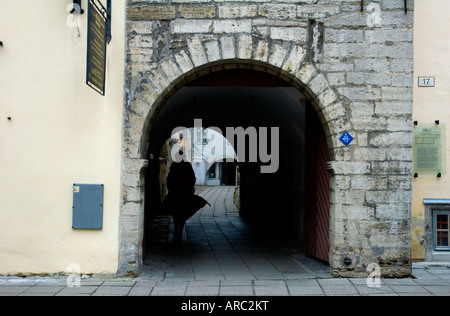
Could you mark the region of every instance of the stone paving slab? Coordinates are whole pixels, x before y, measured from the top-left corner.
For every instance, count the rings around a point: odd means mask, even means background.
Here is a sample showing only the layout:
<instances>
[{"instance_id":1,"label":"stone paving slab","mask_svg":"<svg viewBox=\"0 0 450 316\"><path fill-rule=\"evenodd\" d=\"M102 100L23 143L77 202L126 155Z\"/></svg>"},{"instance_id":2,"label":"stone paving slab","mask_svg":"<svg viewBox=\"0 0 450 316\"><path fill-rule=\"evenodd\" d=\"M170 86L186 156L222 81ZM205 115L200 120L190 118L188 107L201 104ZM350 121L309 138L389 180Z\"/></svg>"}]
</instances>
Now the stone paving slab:
<instances>
[{"instance_id":1,"label":"stone paving slab","mask_svg":"<svg viewBox=\"0 0 450 316\"><path fill-rule=\"evenodd\" d=\"M312 286L306 285L308 286L290 286L288 287L290 295L293 296L314 296L318 295L319 296L323 296L325 295L321 287L319 286Z\"/></svg>"},{"instance_id":2,"label":"stone paving slab","mask_svg":"<svg viewBox=\"0 0 450 316\"><path fill-rule=\"evenodd\" d=\"M242 285L240 286L224 286L220 287L220 295L223 296L252 296L254 295L253 286L246 286Z\"/></svg>"},{"instance_id":3,"label":"stone paving slab","mask_svg":"<svg viewBox=\"0 0 450 316\"><path fill-rule=\"evenodd\" d=\"M358 295L360 294L354 285L325 285L320 287L323 289L325 295L328 296L341 296Z\"/></svg>"},{"instance_id":4,"label":"stone paving slab","mask_svg":"<svg viewBox=\"0 0 450 316\"><path fill-rule=\"evenodd\" d=\"M355 285L355 287L359 294L365 296L384 295L396 294L393 289L388 286L372 287L374 288L369 287L366 285Z\"/></svg>"},{"instance_id":5,"label":"stone paving slab","mask_svg":"<svg viewBox=\"0 0 450 316\"><path fill-rule=\"evenodd\" d=\"M82 286L78 288L71 288L67 287L57 293L56 296L90 296L95 292L97 291L98 287L99 286Z\"/></svg>"},{"instance_id":6,"label":"stone paving slab","mask_svg":"<svg viewBox=\"0 0 450 316\"><path fill-rule=\"evenodd\" d=\"M189 286L186 291L185 297L186 296L218 296L220 291L220 287L218 286L213 286L195 287L191 287Z\"/></svg>"}]
</instances>

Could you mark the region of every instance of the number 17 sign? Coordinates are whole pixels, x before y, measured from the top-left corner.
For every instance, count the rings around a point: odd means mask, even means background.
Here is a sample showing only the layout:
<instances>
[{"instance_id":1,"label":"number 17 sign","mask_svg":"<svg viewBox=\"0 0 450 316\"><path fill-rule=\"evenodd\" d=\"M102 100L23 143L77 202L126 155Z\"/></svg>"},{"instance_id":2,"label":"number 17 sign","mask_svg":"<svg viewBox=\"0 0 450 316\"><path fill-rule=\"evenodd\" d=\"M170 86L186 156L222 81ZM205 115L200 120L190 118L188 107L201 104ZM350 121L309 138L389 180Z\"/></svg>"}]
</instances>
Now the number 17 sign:
<instances>
[{"instance_id":1,"label":"number 17 sign","mask_svg":"<svg viewBox=\"0 0 450 316\"><path fill-rule=\"evenodd\" d=\"M418 80L418 86L421 87L435 87L435 77L419 77Z\"/></svg>"}]
</instances>

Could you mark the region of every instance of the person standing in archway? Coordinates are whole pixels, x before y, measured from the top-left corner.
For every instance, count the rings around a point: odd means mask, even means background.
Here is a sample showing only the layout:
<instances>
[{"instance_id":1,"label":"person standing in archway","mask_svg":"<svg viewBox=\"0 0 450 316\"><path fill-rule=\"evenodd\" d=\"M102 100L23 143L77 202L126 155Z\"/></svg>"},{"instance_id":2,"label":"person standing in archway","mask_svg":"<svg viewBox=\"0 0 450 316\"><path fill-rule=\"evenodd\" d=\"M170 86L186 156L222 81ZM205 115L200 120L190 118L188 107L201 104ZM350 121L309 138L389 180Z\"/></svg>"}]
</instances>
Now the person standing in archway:
<instances>
[{"instance_id":1,"label":"person standing in archway","mask_svg":"<svg viewBox=\"0 0 450 316\"><path fill-rule=\"evenodd\" d=\"M186 220L191 216L190 211L195 192L195 186L196 180L195 173L191 164L185 160L185 156L183 150L179 151L180 158L172 163L167 180L167 185L169 193L166 199L170 209L171 214L174 220L174 227L175 231L174 238L177 241L181 241L182 237L182 233Z\"/></svg>"}]
</instances>

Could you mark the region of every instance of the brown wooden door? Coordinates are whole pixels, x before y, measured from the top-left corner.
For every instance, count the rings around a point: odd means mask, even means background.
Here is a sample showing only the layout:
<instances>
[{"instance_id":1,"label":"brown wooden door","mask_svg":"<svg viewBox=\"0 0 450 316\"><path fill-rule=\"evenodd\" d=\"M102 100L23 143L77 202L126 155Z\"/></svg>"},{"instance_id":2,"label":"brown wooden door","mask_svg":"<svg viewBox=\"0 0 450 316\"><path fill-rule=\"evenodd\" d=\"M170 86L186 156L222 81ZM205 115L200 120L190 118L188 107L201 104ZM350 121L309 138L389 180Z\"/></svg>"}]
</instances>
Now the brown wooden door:
<instances>
[{"instance_id":1,"label":"brown wooden door","mask_svg":"<svg viewBox=\"0 0 450 316\"><path fill-rule=\"evenodd\" d=\"M321 123L312 106L307 106L306 111L306 151L305 156L306 160L305 169L305 237L304 235L305 245L304 250L306 254L315 257L329 263L329 216L330 203L329 200L329 176L326 168L326 164L329 160L328 148L325 134Z\"/></svg>"}]
</instances>

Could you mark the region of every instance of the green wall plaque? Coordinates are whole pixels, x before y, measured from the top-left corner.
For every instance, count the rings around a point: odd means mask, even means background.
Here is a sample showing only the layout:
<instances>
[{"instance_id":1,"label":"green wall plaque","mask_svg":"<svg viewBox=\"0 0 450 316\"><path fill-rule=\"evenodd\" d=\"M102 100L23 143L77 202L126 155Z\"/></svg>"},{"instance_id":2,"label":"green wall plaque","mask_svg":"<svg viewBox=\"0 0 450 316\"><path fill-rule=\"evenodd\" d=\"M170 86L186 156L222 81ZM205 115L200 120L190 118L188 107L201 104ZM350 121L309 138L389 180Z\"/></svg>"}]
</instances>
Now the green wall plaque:
<instances>
[{"instance_id":1,"label":"green wall plaque","mask_svg":"<svg viewBox=\"0 0 450 316\"><path fill-rule=\"evenodd\" d=\"M445 129L445 124L417 124L414 129L414 152L413 156L414 166L414 173L420 175L429 175L434 176L446 174L446 152Z\"/></svg>"}]
</instances>

